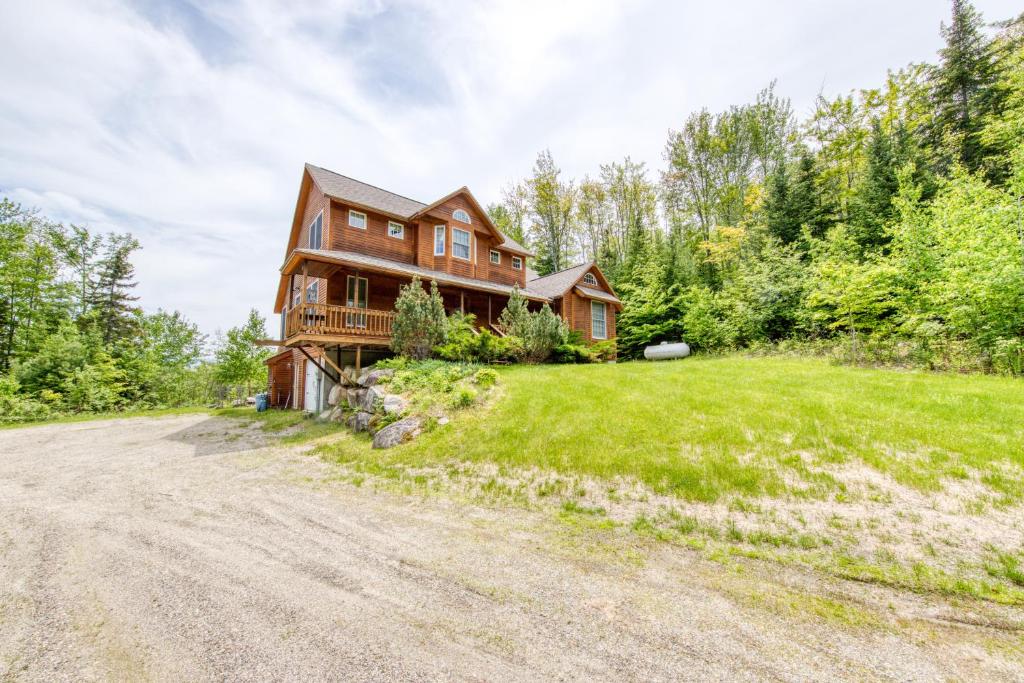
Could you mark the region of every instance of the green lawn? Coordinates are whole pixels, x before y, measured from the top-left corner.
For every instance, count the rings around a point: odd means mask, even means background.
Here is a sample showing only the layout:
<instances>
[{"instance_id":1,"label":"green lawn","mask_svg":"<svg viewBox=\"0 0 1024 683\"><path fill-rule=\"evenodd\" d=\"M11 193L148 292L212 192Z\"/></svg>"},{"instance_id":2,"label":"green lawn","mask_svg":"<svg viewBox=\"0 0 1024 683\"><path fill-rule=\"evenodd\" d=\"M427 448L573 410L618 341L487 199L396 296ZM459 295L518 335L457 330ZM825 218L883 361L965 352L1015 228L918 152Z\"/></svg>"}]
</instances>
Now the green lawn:
<instances>
[{"instance_id":1,"label":"green lawn","mask_svg":"<svg viewBox=\"0 0 1024 683\"><path fill-rule=\"evenodd\" d=\"M976 472L993 491L1011 501L1024 497L1024 382L990 376L961 376L842 367L817 360L730 356L657 363L642 362L578 366L517 366L501 370L502 397L491 407L466 414L410 444L392 450L371 452L366 442L347 438L331 449L346 460L368 458L414 464L451 461L489 461L511 466L539 466L567 474L635 477L660 492L695 501L714 501L726 495L822 498L841 494L844 486L828 472L846 463L864 464L893 477L898 483L925 491L938 490L946 478L962 479Z\"/></svg>"}]
</instances>

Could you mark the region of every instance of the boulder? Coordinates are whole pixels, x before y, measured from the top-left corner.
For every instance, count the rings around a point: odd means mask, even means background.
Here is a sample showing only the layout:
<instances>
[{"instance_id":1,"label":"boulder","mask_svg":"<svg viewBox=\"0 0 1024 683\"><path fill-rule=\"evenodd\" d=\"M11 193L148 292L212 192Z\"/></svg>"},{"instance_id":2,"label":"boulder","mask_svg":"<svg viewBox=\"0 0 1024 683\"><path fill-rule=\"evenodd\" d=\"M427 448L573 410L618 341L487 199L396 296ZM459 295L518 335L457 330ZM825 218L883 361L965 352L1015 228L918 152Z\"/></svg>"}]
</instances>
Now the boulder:
<instances>
[{"instance_id":1,"label":"boulder","mask_svg":"<svg viewBox=\"0 0 1024 683\"><path fill-rule=\"evenodd\" d=\"M361 395L359 399L359 408L366 412L375 412L378 408L379 404L384 400L385 394L381 388L373 386L366 389L357 390Z\"/></svg>"},{"instance_id":2,"label":"boulder","mask_svg":"<svg viewBox=\"0 0 1024 683\"><path fill-rule=\"evenodd\" d=\"M385 414L401 414L408 408L408 401L400 396L398 395L389 394L384 396L383 401L383 409Z\"/></svg>"},{"instance_id":3,"label":"boulder","mask_svg":"<svg viewBox=\"0 0 1024 683\"><path fill-rule=\"evenodd\" d=\"M348 404L351 409L359 409L365 390L360 389L348 388L346 398Z\"/></svg>"},{"instance_id":4,"label":"boulder","mask_svg":"<svg viewBox=\"0 0 1024 683\"><path fill-rule=\"evenodd\" d=\"M361 432L366 431L369 427L370 419L374 416L367 412L360 411L350 416L347 421L347 425L355 432Z\"/></svg>"},{"instance_id":5,"label":"boulder","mask_svg":"<svg viewBox=\"0 0 1024 683\"><path fill-rule=\"evenodd\" d=\"M345 418L345 412L341 406L337 406L331 411L330 420L336 422L343 422Z\"/></svg>"},{"instance_id":6,"label":"boulder","mask_svg":"<svg viewBox=\"0 0 1024 683\"><path fill-rule=\"evenodd\" d=\"M387 426L377 432L373 439L373 448L379 449L392 447L411 440L421 432L422 419L417 416L409 416Z\"/></svg>"},{"instance_id":7,"label":"boulder","mask_svg":"<svg viewBox=\"0 0 1024 683\"><path fill-rule=\"evenodd\" d=\"M322 420L328 420L331 416L332 410L331 408L327 408L319 414L318 418Z\"/></svg>"},{"instance_id":8,"label":"boulder","mask_svg":"<svg viewBox=\"0 0 1024 683\"><path fill-rule=\"evenodd\" d=\"M358 382L361 386L368 387L375 385L385 378L390 377L394 374L394 370L390 369L370 369L361 375Z\"/></svg>"},{"instance_id":9,"label":"boulder","mask_svg":"<svg viewBox=\"0 0 1024 683\"><path fill-rule=\"evenodd\" d=\"M331 389L329 393L328 400L328 405L333 406L337 406L341 398L343 390L344 392L344 387L340 384L335 384Z\"/></svg>"},{"instance_id":10,"label":"boulder","mask_svg":"<svg viewBox=\"0 0 1024 683\"><path fill-rule=\"evenodd\" d=\"M353 366L346 366L343 370L340 376L340 381L344 384L351 386L355 385L358 374L356 370Z\"/></svg>"},{"instance_id":11,"label":"boulder","mask_svg":"<svg viewBox=\"0 0 1024 683\"><path fill-rule=\"evenodd\" d=\"M437 418L437 423L440 427L449 423L449 417L445 415L441 415L441 416Z\"/></svg>"}]
</instances>

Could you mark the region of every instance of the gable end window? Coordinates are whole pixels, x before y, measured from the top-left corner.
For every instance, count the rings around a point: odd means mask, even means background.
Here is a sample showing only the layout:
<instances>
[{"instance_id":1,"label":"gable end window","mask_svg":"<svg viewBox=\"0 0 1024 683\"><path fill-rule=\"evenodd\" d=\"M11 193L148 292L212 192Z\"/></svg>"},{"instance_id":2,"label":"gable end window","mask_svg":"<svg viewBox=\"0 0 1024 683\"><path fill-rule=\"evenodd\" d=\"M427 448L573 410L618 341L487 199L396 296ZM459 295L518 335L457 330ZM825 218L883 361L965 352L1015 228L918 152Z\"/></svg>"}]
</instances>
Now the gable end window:
<instances>
[{"instance_id":1,"label":"gable end window","mask_svg":"<svg viewBox=\"0 0 1024 683\"><path fill-rule=\"evenodd\" d=\"M452 256L458 258L466 260L470 260L471 248L471 236L470 231L453 228L452 233Z\"/></svg>"},{"instance_id":2,"label":"gable end window","mask_svg":"<svg viewBox=\"0 0 1024 683\"><path fill-rule=\"evenodd\" d=\"M501 264L501 255L499 251L493 249L489 251L489 257L490 263L495 264Z\"/></svg>"},{"instance_id":3,"label":"gable end window","mask_svg":"<svg viewBox=\"0 0 1024 683\"><path fill-rule=\"evenodd\" d=\"M461 209L457 209L452 213L453 219L467 224L471 224L471 219L469 215L465 210Z\"/></svg>"},{"instance_id":4,"label":"gable end window","mask_svg":"<svg viewBox=\"0 0 1024 683\"><path fill-rule=\"evenodd\" d=\"M606 314L606 304L602 302L591 301L591 308L592 338L597 339L607 339Z\"/></svg>"},{"instance_id":5,"label":"gable end window","mask_svg":"<svg viewBox=\"0 0 1024 683\"><path fill-rule=\"evenodd\" d=\"M597 286L598 282L596 278L593 273L588 272L583 276L582 280L585 284L593 286Z\"/></svg>"},{"instance_id":6,"label":"gable end window","mask_svg":"<svg viewBox=\"0 0 1024 683\"><path fill-rule=\"evenodd\" d=\"M348 223L350 227L361 229L366 229L367 225L367 217L365 213L353 210L349 210L348 215Z\"/></svg>"},{"instance_id":7,"label":"gable end window","mask_svg":"<svg viewBox=\"0 0 1024 683\"><path fill-rule=\"evenodd\" d=\"M522 270L522 261L521 257L517 256L512 256L511 261L513 269L518 270Z\"/></svg>"},{"instance_id":8,"label":"gable end window","mask_svg":"<svg viewBox=\"0 0 1024 683\"><path fill-rule=\"evenodd\" d=\"M308 235L308 245L309 249L314 249L318 250L322 248L323 211L321 211L310 225Z\"/></svg>"},{"instance_id":9,"label":"gable end window","mask_svg":"<svg viewBox=\"0 0 1024 683\"><path fill-rule=\"evenodd\" d=\"M443 256L445 253L445 242L446 226L442 225L437 225L434 230L434 256Z\"/></svg>"},{"instance_id":10,"label":"gable end window","mask_svg":"<svg viewBox=\"0 0 1024 683\"><path fill-rule=\"evenodd\" d=\"M393 221L388 221L388 236L398 239L404 239L404 225L400 223Z\"/></svg>"}]
</instances>

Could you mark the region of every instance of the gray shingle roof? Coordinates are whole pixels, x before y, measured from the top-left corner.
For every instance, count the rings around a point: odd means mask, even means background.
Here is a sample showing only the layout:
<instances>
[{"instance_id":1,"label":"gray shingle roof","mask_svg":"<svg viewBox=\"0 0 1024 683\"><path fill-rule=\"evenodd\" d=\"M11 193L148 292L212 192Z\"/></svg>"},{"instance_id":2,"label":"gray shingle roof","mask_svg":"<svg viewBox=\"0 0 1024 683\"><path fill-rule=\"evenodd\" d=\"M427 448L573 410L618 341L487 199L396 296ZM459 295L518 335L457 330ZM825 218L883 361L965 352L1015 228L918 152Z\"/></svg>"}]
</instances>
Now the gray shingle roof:
<instances>
[{"instance_id":1,"label":"gray shingle roof","mask_svg":"<svg viewBox=\"0 0 1024 683\"><path fill-rule=\"evenodd\" d=\"M329 261L346 263L352 265L359 265L380 270L412 276L416 275L425 281L435 280L440 285L454 285L506 295L511 295L512 286L448 273L355 252L331 250L296 249L295 253L320 257ZM527 287L520 290L524 296L543 301L548 301L549 297L533 290L527 282Z\"/></svg>"},{"instance_id":2,"label":"gray shingle roof","mask_svg":"<svg viewBox=\"0 0 1024 683\"><path fill-rule=\"evenodd\" d=\"M588 262L552 274L527 281L527 287L531 290L550 298L561 296L572 287L583 274L587 270L592 266L594 262Z\"/></svg>"},{"instance_id":3,"label":"gray shingle roof","mask_svg":"<svg viewBox=\"0 0 1024 683\"><path fill-rule=\"evenodd\" d=\"M343 201L347 201L397 217L408 218L426 206L425 204L311 164L306 164L306 168L316 183L325 194Z\"/></svg>"},{"instance_id":4,"label":"gray shingle roof","mask_svg":"<svg viewBox=\"0 0 1024 683\"><path fill-rule=\"evenodd\" d=\"M576 289L586 296L600 300L620 304L620 300L615 296L609 293L591 288L582 286L577 286Z\"/></svg>"},{"instance_id":5,"label":"gray shingle roof","mask_svg":"<svg viewBox=\"0 0 1024 683\"><path fill-rule=\"evenodd\" d=\"M533 252L528 249L512 238L502 233L500 233L504 240L501 246L511 251L515 251L528 256L533 256Z\"/></svg>"}]
</instances>

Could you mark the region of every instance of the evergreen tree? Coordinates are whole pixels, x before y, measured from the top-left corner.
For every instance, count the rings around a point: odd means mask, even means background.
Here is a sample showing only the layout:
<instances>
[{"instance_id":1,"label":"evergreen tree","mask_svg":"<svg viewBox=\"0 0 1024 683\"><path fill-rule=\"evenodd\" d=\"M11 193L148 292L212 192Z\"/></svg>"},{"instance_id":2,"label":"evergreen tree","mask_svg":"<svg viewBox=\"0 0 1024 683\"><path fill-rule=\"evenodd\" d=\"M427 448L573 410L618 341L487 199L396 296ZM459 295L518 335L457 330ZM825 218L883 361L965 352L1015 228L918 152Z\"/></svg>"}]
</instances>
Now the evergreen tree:
<instances>
[{"instance_id":1,"label":"evergreen tree","mask_svg":"<svg viewBox=\"0 0 1024 683\"><path fill-rule=\"evenodd\" d=\"M935 112L932 135L935 149L948 148L945 163L952 161L960 162L970 171L979 170L983 160L983 148L979 135L986 115L998 108L994 86L997 75L996 63L990 40L984 34L982 17L968 0L952 0L952 21L948 26L943 23L941 30L946 45L940 52L941 60L932 77Z\"/></svg>"},{"instance_id":2,"label":"evergreen tree","mask_svg":"<svg viewBox=\"0 0 1024 683\"><path fill-rule=\"evenodd\" d=\"M104 343L109 344L118 339L127 337L135 330L138 310L134 303L139 298L129 293L137 284L134 280L134 267L130 260L131 253L140 247L137 240L129 234L112 234L107 237L105 254L98 263L95 279L91 289L91 307L103 336Z\"/></svg>"},{"instance_id":3,"label":"evergreen tree","mask_svg":"<svg viewBox=\"0 0 1024 683\"><path fill-rule=\"evenodd\" d=\"M410 283L401 287L395 303L395 317L392 327L391 349L401 355L415 359L423 359L429 357L435 346L445 343L448 322L445 313L444 306L435 281L431 281L429 295L424 289L418 277L414 277Z\"/></svg>"},{"instance_id":4,"label":"evergreen tree","mask_svg":"<svg viewBox=\"0 0 1024 683\"><path fill-rule=\"evenodd\" d=\"M820 174L814 159L809 153L804 152L800 157L792 177L782 164L773 176L765 209L766 223L770 233L777 237L783 244L791 244L800 240L804 229L808 230L812 237L820 238L835 221L835 210L826 193L821 192L819 179Z\"/></svg>"}]
</instances>

